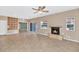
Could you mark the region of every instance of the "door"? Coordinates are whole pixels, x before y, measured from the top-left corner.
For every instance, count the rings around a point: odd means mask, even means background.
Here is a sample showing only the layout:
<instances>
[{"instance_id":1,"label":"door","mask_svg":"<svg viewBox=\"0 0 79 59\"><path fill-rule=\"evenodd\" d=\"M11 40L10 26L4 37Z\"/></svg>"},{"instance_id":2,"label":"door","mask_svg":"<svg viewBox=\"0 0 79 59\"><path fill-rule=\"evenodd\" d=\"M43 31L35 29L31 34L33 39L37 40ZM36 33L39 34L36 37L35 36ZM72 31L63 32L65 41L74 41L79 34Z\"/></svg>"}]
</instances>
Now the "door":
<instances>
[{"instance_id":1,"label":"door","mask_svg":"<svg viewBox=\"0 0 79 59\"><path fill-rule=\"evenodd\" d=\"M27 31L27 23L24 23L20 22L20 32L24 32Z\"/></svg>"},{"instance_id":2,"label":"door","mask_svg":"<svg viewBox=\"0 0 79 59\"><path fill-rule=\"evenodd\" d=\"M4 35L7 34L7 21L5 20L0 20L0 35Z\"/></svg>"},{"instance_id":3,"label":"door","mask_svg":"<svg viewBox=\"0 0 79 59\"><path fill-rule=\"evenodd\" d=\"M30 23L30 31L35 32L36 32L36 24L34 23Z\"/></svg>"}]
</instances>

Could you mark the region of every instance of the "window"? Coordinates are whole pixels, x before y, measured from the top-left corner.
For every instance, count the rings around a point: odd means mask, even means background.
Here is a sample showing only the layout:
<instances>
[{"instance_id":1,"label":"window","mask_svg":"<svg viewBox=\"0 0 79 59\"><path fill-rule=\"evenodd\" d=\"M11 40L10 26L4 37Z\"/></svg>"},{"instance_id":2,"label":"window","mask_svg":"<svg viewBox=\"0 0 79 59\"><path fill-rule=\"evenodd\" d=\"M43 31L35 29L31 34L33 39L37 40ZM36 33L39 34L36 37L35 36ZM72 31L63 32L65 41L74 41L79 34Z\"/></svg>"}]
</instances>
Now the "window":
<instances>
[{"instance_id":1,"label":"window","mask_svg":"<svg viewBox=\"0 0 79 59\"><path fill-rule=\"evenodd\" d=\"M66 30L71 31L75 31L75 17L68 17L66 20Z\"/></svg>"},{"instance_id":2,"label":"window","mask_svg":"<svg viewBox=\"0 0 79 59\"><path fill-rule=\"evenodd\" d=\"M41 22L41 29L47 29L47 22Z\"/></svg>"},{"instance_id":3,"label":"window","mask_svg":"<svg viewBox=\"0 0 79 59\"><path fill-rule=\"evenodd\" d=\"M74 24L67 24L67 26L68 30L73 31L74 29Z\"/></svg>"}]
</instances>

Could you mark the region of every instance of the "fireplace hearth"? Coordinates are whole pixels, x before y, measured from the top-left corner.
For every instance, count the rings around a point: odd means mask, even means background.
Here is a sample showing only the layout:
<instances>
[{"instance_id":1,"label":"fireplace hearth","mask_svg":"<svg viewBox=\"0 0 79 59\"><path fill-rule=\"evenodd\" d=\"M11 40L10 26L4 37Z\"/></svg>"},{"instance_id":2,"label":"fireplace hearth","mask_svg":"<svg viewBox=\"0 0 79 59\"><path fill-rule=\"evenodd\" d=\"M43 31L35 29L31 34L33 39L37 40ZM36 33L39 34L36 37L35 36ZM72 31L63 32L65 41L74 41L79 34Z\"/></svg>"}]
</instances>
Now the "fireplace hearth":
<instances>
[{"instance_id":1,"label":"fireplace hearth","mask_svg":"<svg viewBox=\"0 0 79 59\"><path fill-rule=\"evenodd\" d=\"M60 34L60 27L51 27L51 34L61 35Z\"/></svg>"}]
</instances>

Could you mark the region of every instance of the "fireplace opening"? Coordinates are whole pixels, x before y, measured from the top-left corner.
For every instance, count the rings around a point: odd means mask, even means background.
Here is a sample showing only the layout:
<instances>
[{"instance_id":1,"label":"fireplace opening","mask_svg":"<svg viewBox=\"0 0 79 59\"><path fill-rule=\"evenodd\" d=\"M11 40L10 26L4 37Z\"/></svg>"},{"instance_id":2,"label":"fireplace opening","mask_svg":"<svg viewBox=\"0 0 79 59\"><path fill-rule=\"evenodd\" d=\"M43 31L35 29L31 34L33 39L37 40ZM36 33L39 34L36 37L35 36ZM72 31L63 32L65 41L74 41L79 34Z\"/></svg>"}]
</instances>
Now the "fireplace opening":
<instances>
[{"instance_id":1,"label":"fireplace opening","mask_svg":"<svg viewBox=\"0 0 79 59\"><path fill-rule=\"evenodd\" d=\"M60 27L51 27L51 34L61 35L60 34Z\"/></svg>"}]
</instances>

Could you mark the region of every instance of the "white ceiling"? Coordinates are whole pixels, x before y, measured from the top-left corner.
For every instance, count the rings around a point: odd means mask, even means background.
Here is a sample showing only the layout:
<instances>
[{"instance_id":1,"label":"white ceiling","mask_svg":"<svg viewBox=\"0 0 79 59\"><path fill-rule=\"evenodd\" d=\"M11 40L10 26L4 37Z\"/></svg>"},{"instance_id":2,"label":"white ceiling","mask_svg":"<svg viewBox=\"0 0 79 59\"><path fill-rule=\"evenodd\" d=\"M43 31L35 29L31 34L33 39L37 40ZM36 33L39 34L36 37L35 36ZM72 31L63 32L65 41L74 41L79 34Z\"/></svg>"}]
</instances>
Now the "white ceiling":
<instances>
[{"instance_id":1,"label":"white ceiling","mask_svg":"<svg viewBox=\"0 0 79 59\"><path fill-rule=\"evenodd\" d=\"M37 14L39 13L34 14L33 12L35 12L31 9L34 7L37 8L37 6L0 6L0 15L5 16L18 17L18 18L29 19L37 17L39 17L51 14L55 14L56 13L65 11L74 9L79 8L79 6L47 6L47 8L49 11L49 13Z\"/></svg>"}]
</instances>

